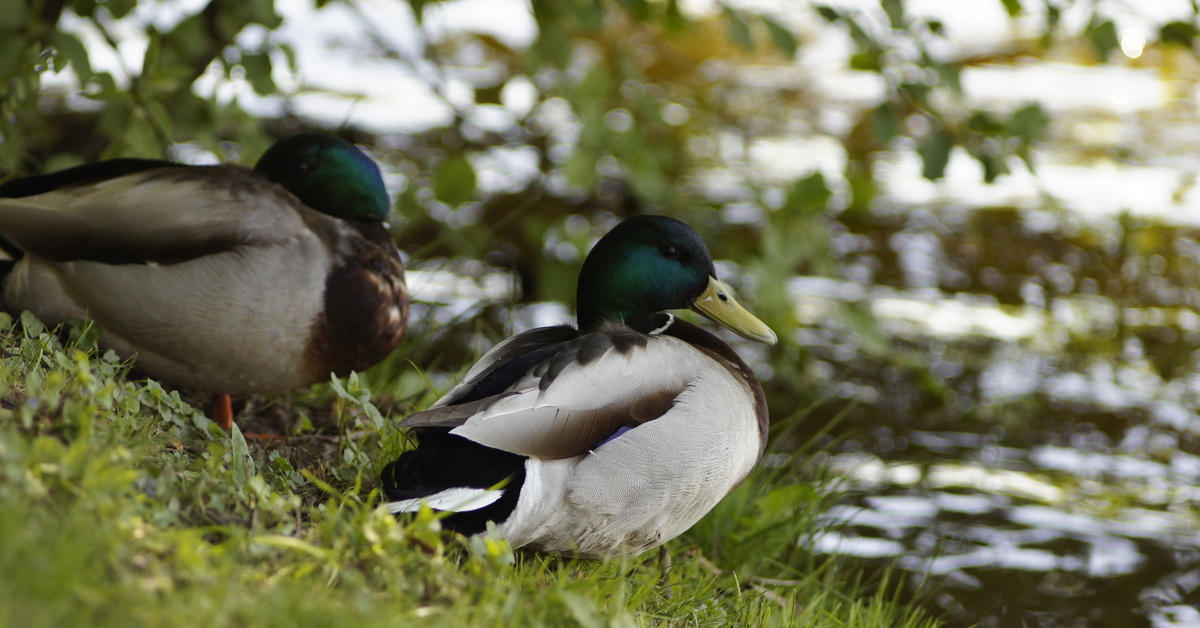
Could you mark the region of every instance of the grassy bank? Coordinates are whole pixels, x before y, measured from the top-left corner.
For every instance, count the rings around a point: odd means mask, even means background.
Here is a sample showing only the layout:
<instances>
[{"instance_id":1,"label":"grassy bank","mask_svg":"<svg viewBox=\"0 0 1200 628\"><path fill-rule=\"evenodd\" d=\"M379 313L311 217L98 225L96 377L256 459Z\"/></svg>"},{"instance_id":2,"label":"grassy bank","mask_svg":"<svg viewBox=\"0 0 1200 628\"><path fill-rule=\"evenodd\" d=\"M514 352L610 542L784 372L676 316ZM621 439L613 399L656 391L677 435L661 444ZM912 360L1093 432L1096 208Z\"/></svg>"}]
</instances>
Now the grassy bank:
<instances>
[{"instance_id":1,"label":"grassy bank","mask_svg":"<svg viewBox=\"0 0 1200 628\"><path fill-rule=\"evenodd\" d=\"M432 515L401 522L380 509L375 474L405 443L356 378L278 399L257 400L252 413L290 417L315 426L297 438L267 443L224 433L179 397L150 380L126 380L127 368L114 355L93 351L90 330L73 330L66 346L30 318L21 325L0 317L0 624L16 626L190 626L213 625L262 626L560 626L924 626L932 623L880 594L863 598L859 577L827 559L810 556L796 540L809 531L822 498L788 463L764 466L694 529L659 552L605 563L564 560L509 549L503 541L443 535ZM427 403L433 392L419 391L411 402Z\"/></svg>"}]
</instances>

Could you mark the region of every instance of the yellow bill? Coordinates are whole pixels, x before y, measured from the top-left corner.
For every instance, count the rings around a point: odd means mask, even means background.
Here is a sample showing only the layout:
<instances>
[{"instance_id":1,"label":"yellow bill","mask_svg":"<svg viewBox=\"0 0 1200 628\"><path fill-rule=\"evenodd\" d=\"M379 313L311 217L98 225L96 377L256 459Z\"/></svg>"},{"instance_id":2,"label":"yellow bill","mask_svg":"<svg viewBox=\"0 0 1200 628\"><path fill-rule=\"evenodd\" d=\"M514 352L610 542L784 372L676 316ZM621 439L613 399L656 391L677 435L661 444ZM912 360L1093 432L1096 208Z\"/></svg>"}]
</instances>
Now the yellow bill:
<instances>
[{"instance_id":1,"label":"yellow bill","mask_svg":"<svg viewBox=\"0 0 1200 628\"><path fill-rule=\"evenodd\" d=\"M692 305L690 309L724 326L743 337L771 345L777 344L777 336L768 326L736 302L731 292L716 278L711 277L708 287Z\"/></svg>"}]
</instances>

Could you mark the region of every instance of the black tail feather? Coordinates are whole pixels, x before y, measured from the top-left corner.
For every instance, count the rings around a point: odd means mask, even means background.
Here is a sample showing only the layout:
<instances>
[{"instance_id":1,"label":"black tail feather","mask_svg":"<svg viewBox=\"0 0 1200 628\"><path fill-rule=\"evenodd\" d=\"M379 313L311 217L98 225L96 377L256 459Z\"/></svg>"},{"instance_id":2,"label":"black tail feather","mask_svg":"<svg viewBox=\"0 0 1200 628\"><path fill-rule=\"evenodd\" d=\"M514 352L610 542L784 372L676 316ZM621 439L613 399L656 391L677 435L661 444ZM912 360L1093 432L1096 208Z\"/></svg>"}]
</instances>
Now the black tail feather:
<instances>
[{"instance_id":1,"label":"black tail feather","mask_svg":"<svg viewBox=\"0 0 1200 628\"><path fill-rule=\"evenodd\" d=\"M486 530L487 521L502 522L511 514L517 503L525 477L524 466L526 457L486 447L451 434L448 429L430 429L421 435L419 448L404 453L396 460L386 465L381 472L381 482L385 495L392 501L421 498L453 487L488 488L503 484L504 495L496 502L479 510L454 514L442 519L443 526L464 534L474 534Z\"/></svg>"}]
</instances>

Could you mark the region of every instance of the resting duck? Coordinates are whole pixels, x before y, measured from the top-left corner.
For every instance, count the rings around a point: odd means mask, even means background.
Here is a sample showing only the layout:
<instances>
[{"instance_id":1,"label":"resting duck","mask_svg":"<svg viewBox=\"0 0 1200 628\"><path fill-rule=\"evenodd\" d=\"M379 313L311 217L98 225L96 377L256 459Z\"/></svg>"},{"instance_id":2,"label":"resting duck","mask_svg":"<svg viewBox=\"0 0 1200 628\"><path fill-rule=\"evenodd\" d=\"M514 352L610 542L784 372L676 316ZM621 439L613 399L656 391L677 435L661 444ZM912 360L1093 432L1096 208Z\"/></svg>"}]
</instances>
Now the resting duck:
<instances>
[{"instance_id":1,"label":"resting duck","mask_svg":"<svg viewBox=\"0 0 1200 628\"><path fill-rule=\"evenodd\" d=\"M377 166L365 153L337 137L305 132L279 141L264 154L253 170L234 165L190 166L159 160L115 159L0 184L0 246L13 258L3 279L4 306L11 311L29 310L50 326L76 317L94 319L102 329L101 343L126 357L136 355L136 365L150 375L176 385L220 394L214 417L227 429L232 421L227 395L280 391L308 385L375 364L399 343L406 325L408 306L402 263L385 223L390 203Z\"/></svg>"},{"instance_id":2,"label":"resting duck","mask_svg":"<svg viewBox=\"0 0 1200 628\"><path fill-rule=\"evenodd\" d=\"M657 546L684 532L747 476L763 452L769 421L762 389L753 372L729 346L710 333L661 310L689 308L750 339L774 345L776 337L769 327L737 304L717 278L708 249L696 233L684 223L664 216L639 216L622 222L596 244L586 259L578 281L577 306L578 329L566 325L533 329L506 339L483 356L459 384L427 410L406 417L398 425L414 428L420 444L383 468L382 483L392 512L413 512L423 505L449 512L442 524L467 535L482 532L491 521L512 546L590 558L640 552Z\"/></svg>"}]
</instances>

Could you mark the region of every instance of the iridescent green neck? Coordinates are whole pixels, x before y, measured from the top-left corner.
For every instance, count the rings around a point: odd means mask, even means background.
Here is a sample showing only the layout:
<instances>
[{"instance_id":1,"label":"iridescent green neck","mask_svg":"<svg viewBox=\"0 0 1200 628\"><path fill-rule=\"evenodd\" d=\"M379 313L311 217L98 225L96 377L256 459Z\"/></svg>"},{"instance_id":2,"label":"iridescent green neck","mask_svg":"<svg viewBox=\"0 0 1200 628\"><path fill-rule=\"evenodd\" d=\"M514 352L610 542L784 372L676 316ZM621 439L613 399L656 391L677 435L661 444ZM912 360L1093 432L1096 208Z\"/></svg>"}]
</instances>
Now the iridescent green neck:
<instances>
[{"instance_id":1,"label":"iridescent green neck","mask_svg":"<svg viewBox=\"0 0 1200 628\"><path fill-rule=\"evenodd\" d=\"M691 229L679 221L661 216L641 216L624 221L598 242L589 254L580 273L576 300L578 323L581 331L593 331L606 322L620 323L647 333L661 324L655 314L664 310L687 308L706 287L711 273L712 263L703 244ZM668 246L681 253L684 259L665 257L663 251Z\"/></svg>"},{"instance_id":2,"label":"iridescent green neck","mask_svg":"<svg viewBox=\"0 0 1200 628\"><path fill-rule=\"evenodd\" d=\"M652 326L654 313L667 308L657 308L654 304L661 295L656 285L653 263L642 255L636 255L634 259L622 259L615 264L609 256L596 256L594 250L586 262L579 278L577 297L577 313L579 328L583 331L593 331L606 322L621 323L642 331L649 331L641 327Z\"/></svg>"}]
</instances>

